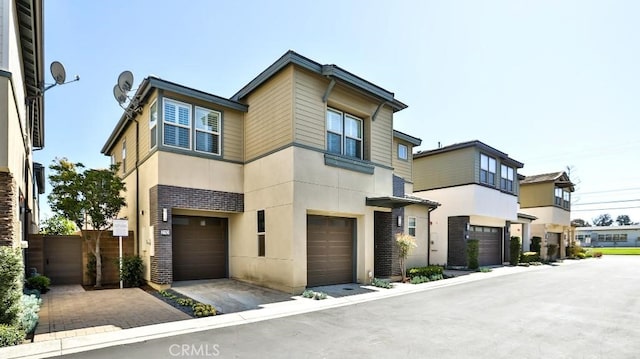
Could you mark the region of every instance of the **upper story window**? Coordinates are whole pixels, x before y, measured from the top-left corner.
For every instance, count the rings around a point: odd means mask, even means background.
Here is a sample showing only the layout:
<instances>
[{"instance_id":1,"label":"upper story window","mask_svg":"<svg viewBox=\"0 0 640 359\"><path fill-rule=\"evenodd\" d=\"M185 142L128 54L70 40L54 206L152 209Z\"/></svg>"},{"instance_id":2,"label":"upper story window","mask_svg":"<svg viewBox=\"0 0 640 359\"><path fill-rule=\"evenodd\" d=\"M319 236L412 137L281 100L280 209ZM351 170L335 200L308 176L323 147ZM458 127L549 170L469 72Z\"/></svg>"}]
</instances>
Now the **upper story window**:
<instances>
[{"instance_id":1,"label":"upper story window","mask_svg":"<svg viewBox=\"0 0 640 359\"><path fill-rule=\"evenodd\" d=\"M555 202L554 200L555 205L560 206L562 206L563 198L563 192L562 188L556 187L555 190Z\"/></svg>"},{"instance_id":2,"label":"upper story window","mask_svg":"<svg viewBox=\"0 0 640 359\"><path fill-rule=\"evenodd\" d=\"M163 144L167 146L179 147L187 149L191 148L190 134L191 124L191 106L189 105L172 100L164 99L163 110Z\"/></svg>"},{"instance_id":3,"label":"upper story window","mask_svg":"<svg viewBox=\"0 0 640 359\"><path fill-rule=\"evenodd\" d=\"M327 151L331 153L339 154L360 159L362 159L363 145L363 141L362 137L363 131L363 124L361 119L345 113L331 109L327 109Z\"/></svg>"},{"instance_id":4,"label":"upper story window","mask_svg":"<svg viewBox=\"0 0 640 359\"><path fill-rule=\"evenodd\" d=\"M568 209L570 206L570 192L566 191L563 191L563 208Z\"/></svg>"},{"instance_id":5,"label":"upper story window","mask_svg":"<svg viewBox=\"0 0 640 359\"><path fill-rule=\"evenodd\" d=\"M511 167L505 165L501 165L501 175L500 186L501 190L507 191L510 192L514 192L514 169Z\"/></svg>"},{"instance_id":6,"label":"upper story window","mask_svg":"<svg viewBox=\"0 0 640 359\"><path fill-rule=\"evenodd\" d=\"M157 115L158 117L157 108L157 103L155 100L150 107L149 121L150 137L150 149L152 149L156 147L157 143Z\"/></svg>"},{"instance_id":7,"label":"upper story window","mask_svg":"<svg viewBox=\"0 0 640 359\"><path fill-rule=\"evenodd\" d=\"M407 146L403 144L398 144L398 158L402 160L408 160L408 146Z\"/></svg>"},{"instance_id":8,"label":"upper story window","mask_svg":"<svg viewBox=\"0 0 640 359\"><path fill-rule=\"evenodd\" d=\"M211 153L216 154L220 154L220 120L221 116L220 112L198 107L195 108L195 147L196 151Z\"/></svg>"},{"instance_id":9,"label":"upper story window","mask_svg":"<svg viewBox=\"0 0 640 359\"><path fill-rule=\"evenodd\" d=\"M480 154L480 182L493 186L495 186L496 168L496 159L483 154Z\"/></svg>"}]
</instances>

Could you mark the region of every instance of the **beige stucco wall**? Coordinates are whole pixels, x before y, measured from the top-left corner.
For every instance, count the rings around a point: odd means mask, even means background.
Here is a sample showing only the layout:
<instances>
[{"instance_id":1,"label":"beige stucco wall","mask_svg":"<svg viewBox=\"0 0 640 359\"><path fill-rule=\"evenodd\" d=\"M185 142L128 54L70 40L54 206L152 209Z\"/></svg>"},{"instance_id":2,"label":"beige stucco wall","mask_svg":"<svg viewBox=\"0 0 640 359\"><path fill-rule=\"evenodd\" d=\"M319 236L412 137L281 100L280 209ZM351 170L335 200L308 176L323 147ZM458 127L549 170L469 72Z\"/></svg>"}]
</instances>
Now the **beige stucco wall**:
<instances>
[{"instance_id":1,"label":"beige stucco wall","mask_svg":"<svg viewBox=\"0 0 640 359\"><path fill-rule=\"evenodd\" d=\"M431 264L445 264L447 260L448 236L448 217L453 216L470 216L470 224L483 226L504 227L507 221L516 221L518 208L517 197L505 194L497 190L478 185L468 185L434 190L417 192L412 195L435 201L442 205L431 214Z\"/></svg>"},{"instance_id":2,"label":"beige stucco wall","mask_svg":"<svg viewBox=\"0 0 640 359\"><path fill-rule=\"evenodd\" d=\"M548 206L553 206L555 197L555 186L553 182L546 182L542 183L520 184L520 204L521 208L539 207Z\"/></svg>"},{"instance_id":3,"label":"beige stucco wall","mask_svg":"<svg viewBox=\"0 0 640 359\"><path fill-rule=\"evenodd\" d=\"M415 236L417 247L412 249L407 259L407 268L425 266L427 265L429 234L429 225L428 210L426 206L418 205L412 205L405 207L405 213L403 221L403 231L408 234L408 217L416 217L416 236Z\"/></svg>"},{"instance_id":4,"label":"beige stucco wall","mask_svg":"<svg viewBox=\"0 0 640 359\"><path fill-rule=\"evenodd\" d=\"M182 187L240 193L243 193L243 165L229 162L212 160L210 159L178 154L170 152L158 151L158 184L169 185Z\"/></svg>"},{"instance_id":5,"label":"beige stucco wall","mask_svg":"<svg viewBox=\"0 0 640 359\"><path fill-rule=\"evenodd\" d=\"M558 207L552 206L544 206L546 207L523 208L520 212L537 217L535 224L546 224L564 226L570 226L570 211L565 210Z\"/></svg>"}]
</instances>

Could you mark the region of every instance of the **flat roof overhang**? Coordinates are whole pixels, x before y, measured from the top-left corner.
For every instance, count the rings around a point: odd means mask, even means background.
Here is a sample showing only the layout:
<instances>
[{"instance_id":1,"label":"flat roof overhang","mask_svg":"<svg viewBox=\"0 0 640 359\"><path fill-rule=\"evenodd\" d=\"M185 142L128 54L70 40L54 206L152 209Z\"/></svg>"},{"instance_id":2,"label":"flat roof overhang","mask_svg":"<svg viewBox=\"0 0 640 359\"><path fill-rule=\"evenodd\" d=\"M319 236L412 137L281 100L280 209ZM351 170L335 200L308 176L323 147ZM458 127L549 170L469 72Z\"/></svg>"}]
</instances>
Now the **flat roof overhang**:
<instances>
[{"instance_id":1,"label":"flat roof overhang","mask_svg":"<svg viewBox=\"0 0 640 359\"><path fill-rule=\"evenodd\" d=\"M406 197L386 196L381 197L366 197L366 206L372 206L381 207L394 209L397 208L401 208L410 205L423 205L432 209L436 208L441 205L436 202L414 197Z\"/></svg>"}]
</instances>

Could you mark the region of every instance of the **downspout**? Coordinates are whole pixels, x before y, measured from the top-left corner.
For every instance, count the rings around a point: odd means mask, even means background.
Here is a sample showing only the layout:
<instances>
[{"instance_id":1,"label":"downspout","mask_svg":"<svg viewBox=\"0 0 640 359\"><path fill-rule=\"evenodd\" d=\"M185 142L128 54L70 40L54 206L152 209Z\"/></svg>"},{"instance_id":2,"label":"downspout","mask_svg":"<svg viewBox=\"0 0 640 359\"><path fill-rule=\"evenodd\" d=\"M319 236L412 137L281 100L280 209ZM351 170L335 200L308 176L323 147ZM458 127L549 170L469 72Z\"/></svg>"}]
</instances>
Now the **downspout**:
<instances>
[{"instance_id":1,"label":"downspout","mask_svg":"<svg viewBox=\"0 0 640 359\"><path fill-rule=\"evenodd\" d=\"M136 202L135 206L136 216L136 221L135 244L134 253L139 255L140 249L139 251L140 235L140 224L139 201L139 123L137 119L135 120L136 128L136 160L135 164L136 172Z\"/></svg>"}]
</instances>

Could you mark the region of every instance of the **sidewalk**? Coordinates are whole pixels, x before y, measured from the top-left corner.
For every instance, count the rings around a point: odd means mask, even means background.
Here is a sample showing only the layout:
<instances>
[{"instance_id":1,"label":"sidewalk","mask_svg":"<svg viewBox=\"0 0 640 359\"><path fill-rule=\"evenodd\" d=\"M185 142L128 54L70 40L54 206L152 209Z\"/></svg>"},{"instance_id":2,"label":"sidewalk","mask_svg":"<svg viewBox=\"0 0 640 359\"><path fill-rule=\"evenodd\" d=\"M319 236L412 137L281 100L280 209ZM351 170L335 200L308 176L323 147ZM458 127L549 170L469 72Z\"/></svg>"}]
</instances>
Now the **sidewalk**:
<instances>
[{"instance_id":1,"label":"sidewalk","mask_svg":"<svg viewBox=\"0 0 640 359\"><path fill-rule=\"evenodd\" d=\"M266 304L257 309L247 311L197 319L181 320L168 323L156 324L99 333L86 333L82 335L63 337L5 348L0 348L0 358L41 358L68 354L98 349L106 347L131 343L218 328L238 325L344 306L435 289L525 272L552 269L551 265L525 267L498 267L487 273L475 272L449 279L413 285L406 283L394 283L394 287L390 289L385 289L368 286L361 286L367 289L368 293L344 296L336 298L330 297L325 300L314 300L295 296L291 301ZM557 263L553 266L571 265L582 261L565 261L561 263ZM126 310L126 305L118 309Z\"/></svg>"}]
</instances>

